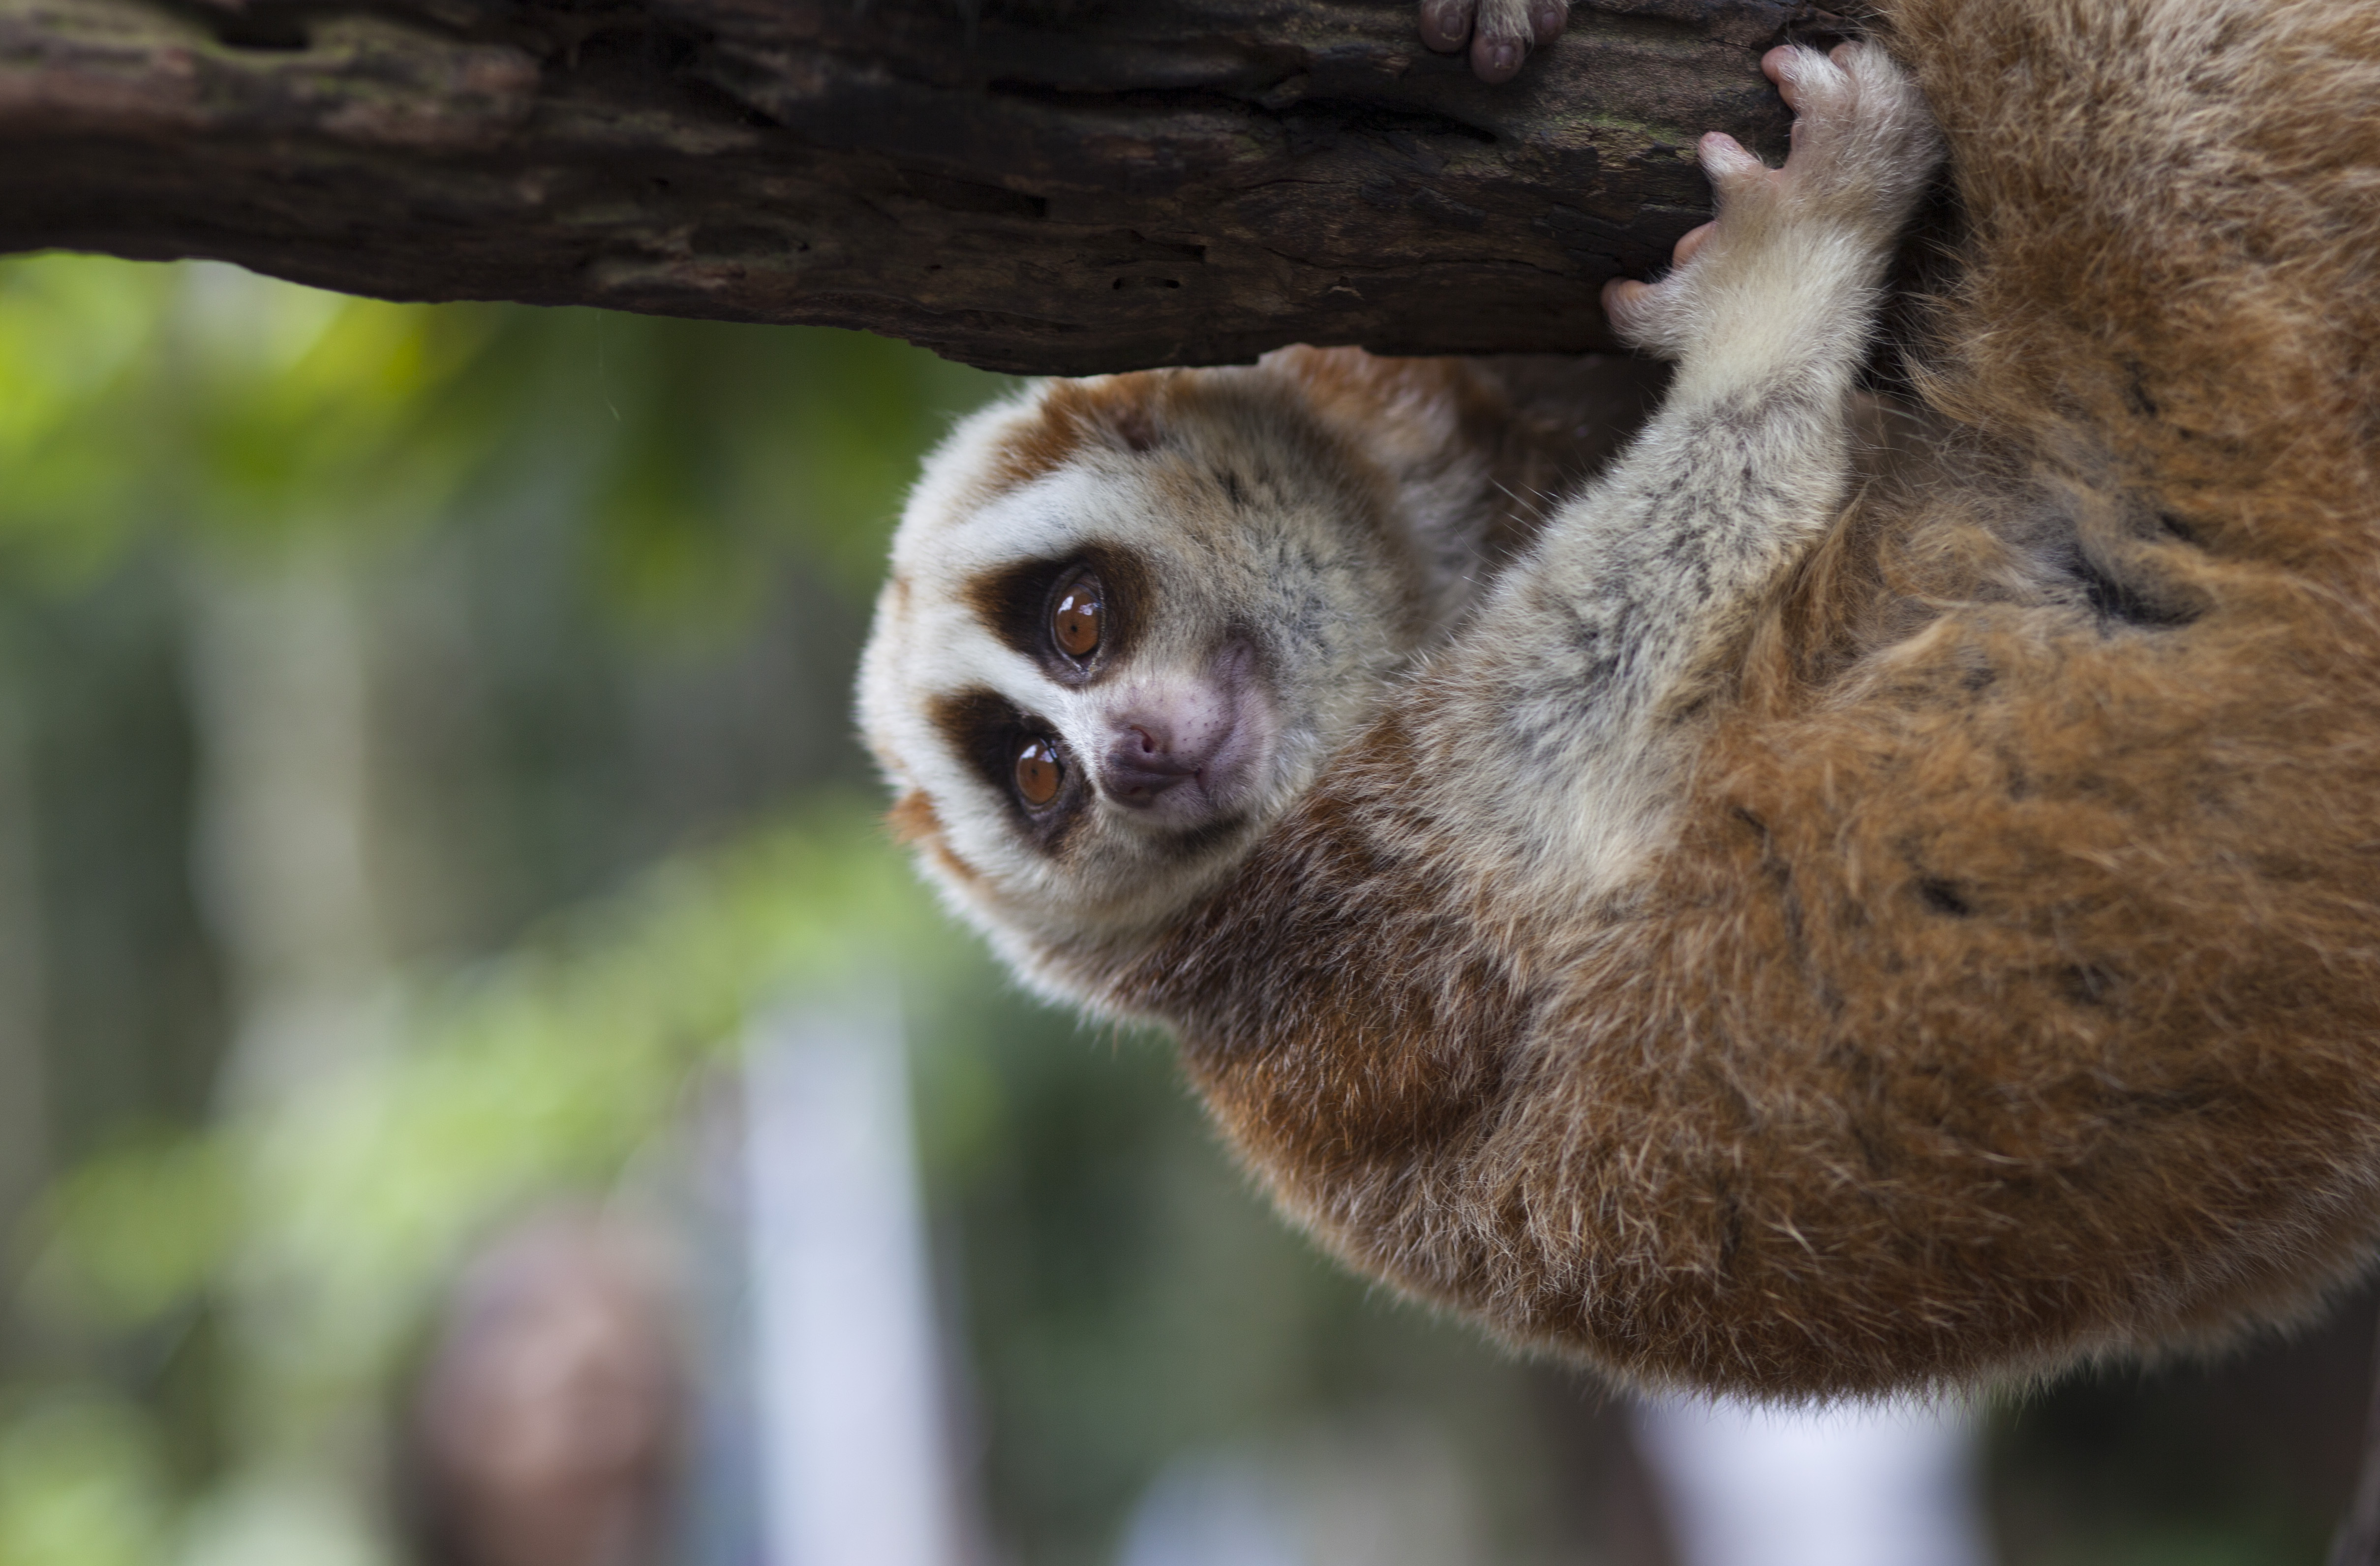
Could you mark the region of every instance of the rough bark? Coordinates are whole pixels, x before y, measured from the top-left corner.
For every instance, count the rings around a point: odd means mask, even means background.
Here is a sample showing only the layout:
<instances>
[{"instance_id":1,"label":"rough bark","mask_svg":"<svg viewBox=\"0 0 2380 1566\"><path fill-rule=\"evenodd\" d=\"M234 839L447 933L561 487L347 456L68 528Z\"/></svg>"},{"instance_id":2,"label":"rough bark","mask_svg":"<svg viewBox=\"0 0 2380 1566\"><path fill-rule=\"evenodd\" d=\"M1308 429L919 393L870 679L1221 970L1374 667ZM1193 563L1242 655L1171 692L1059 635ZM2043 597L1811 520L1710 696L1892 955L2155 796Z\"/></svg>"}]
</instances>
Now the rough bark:
<instances>
[{"instance_id":1,"label":"rough bark","mask_svg":"<svg viewBox=\"0 0 2380 1566\"><path fill-rule=\"evenodd\" d=\"M1706 210L1693 140L1717 127L1779 154L1787 116L1755 67L1760 51L1791 32L1828 32L1835 18L1788 0L1579 0L1569 32L1500 88L1420 46L1409 0L1052 0L974 18L935 0L0 0L0 249L69 248L145 258L211 256L326 287L401 299L499 298L755 321L821 322L891 333L982 366L1063 373L1236 359L1295 340L1428 352L1575 350L1609 346L1594 296L1604 277L1651 266Z\"/></svg>"},{"instance_id":2,"label":"rough bark","mask_svg":"<svg viewBox=\"0 0 2380 1566\"><path fill-rule=\"evenodd\" d=\"M2326 1566L2380 1566L2380 1345L2375 1345L2374 1359L2375 1378L2368 1401L2363 1449L2357 1483L2347 1511L2334 1536Z\"/></svg>"}]
</instances>

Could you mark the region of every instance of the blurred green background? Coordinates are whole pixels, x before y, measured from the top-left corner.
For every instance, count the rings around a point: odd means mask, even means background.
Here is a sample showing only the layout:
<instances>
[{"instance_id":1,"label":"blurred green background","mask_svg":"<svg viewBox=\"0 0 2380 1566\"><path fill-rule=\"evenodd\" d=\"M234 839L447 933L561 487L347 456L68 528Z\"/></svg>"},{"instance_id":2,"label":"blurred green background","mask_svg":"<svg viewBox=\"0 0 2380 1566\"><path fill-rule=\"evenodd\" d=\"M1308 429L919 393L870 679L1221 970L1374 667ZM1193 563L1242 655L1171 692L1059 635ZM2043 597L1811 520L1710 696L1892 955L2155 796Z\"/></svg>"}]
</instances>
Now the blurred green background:
<instances>
[{"instance_id":1,"label":"blurred green background","mask_svg":"<svg viewBox=\"0 0 2380 1566\"><path fill-rule=\"evenodd\" d=\"M877 830L874 783L849 730L847 688L885 542L917 459L952 419L1008 383L863 335L490 307L399 308L274 285L229 269L48 257L0 262L0 1206L10 1285L0 1328L0 1566L397 1562L389 1429L443 1285L479 1239L546 1199L635 1187L686 1142L747 1013L797 985L893 958L910 1033L928 1220L965 1384L974 1489L993 1560L1038 1566L1111 1561L1133 1503L1169 1463L1209 1452L1294 1463L1362 1432L1407 1432L1451 1477L1465 1561L1658 1563L1664 1547L1616 1411L1591 1385L1499 1352L1335 1270L1269 1217L1211 1140L1159 1040L1084 1028L1017 994L935 911ZM2372 1309L2356 1303L2330 1328L2206 1368L2118 1373L2040 1394L1995 1414L1991 1493L2007 1561L2313 1561L2352 1469Z\"/></svg>"}]
</instances>

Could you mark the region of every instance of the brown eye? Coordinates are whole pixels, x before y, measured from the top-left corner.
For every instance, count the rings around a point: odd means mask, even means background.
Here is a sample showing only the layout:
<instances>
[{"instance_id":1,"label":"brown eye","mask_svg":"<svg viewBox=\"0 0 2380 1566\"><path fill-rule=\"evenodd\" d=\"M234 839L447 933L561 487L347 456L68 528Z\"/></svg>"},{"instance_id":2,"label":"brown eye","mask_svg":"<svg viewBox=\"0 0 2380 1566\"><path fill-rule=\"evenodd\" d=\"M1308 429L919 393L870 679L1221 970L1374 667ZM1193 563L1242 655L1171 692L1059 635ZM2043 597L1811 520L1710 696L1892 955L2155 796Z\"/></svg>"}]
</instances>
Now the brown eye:
<instances>
[{"instance_id":1,"label":"brown eye","mask_svg":"<svg viewBox=\"0 0 2380 1566\"><path fill-rule=\"evenodd\" d=\"M1025 739L1017 753L1014 767L1014 783L1018 793L1027 806L1037 808L1049 805L1058 795L1063 781L1063 767L1054 745L1048 739L1038 736Z\"/></svg>"},{"instance_id":2,"label":"brown eye","mask_svg":"<svg viewBox=\"0 0 2380 1566\"><path fill-rule=\"evenodd\" d=\"M1087 658L1097 651L1101 641L1102 588L1097 576L1086 572L1072 578L1061 590L1051 612L1051 633L1057 646L1069 656L1079 660Z\"/></svg>"}]
</instances>

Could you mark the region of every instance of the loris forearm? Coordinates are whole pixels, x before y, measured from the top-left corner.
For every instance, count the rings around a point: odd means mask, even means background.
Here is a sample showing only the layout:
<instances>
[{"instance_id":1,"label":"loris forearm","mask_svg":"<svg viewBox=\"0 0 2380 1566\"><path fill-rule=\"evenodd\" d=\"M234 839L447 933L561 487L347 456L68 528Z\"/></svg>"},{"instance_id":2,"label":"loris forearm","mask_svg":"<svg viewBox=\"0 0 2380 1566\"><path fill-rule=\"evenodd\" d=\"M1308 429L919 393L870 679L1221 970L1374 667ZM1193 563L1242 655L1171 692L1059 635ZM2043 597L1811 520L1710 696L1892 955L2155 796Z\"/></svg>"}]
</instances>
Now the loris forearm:
<instances>
[{"instance_id":1,"label":"loris forearm","mask_svg":"<svg viewBox=\"0 0 2380 1566\"><path fill-rule=\"evenodd\" d=\"M1784 171L1767 171L1722 137L1704 149L1722 198L1722 217L1658 288L1615 297L1615 318L1640 341L1678 354L1681 367L1666 406L1607 477L1561 510L1532 553L1517 564L1457 651L1430 673L1433 707L1449 720L1427 776L1453 813L1495 812L1495 834L1522 862L1550 864L1570 891L1591 892L1616 880L1658 835L1661 801L1685 757L1678 726L1751 611L1837 515L1849 467L1848 403L1877 298L1876 281L1908 206L1937 155L1932 129L1911 88L1878 55L1847 52L1840 65L1810 51L1779 51L1768 61L1813 126ZM1539 780L1527 791L1498 786L1515 775ZM1864 170L1838 166L1856 152L1872 160Z\"/></svg>"}]
</instances>

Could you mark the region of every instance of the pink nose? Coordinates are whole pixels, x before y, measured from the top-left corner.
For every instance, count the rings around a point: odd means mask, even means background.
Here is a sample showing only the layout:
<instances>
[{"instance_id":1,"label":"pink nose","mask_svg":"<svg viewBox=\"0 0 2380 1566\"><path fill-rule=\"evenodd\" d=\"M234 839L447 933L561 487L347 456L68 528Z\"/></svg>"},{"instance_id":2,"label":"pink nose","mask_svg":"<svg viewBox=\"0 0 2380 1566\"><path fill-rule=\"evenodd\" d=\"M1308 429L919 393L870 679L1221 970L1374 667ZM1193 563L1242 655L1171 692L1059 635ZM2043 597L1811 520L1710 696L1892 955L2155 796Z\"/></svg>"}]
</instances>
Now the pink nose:
<instances>
[{"instance_id":1,"label":"pink nose","mask_svg":"<svg viewBox=\"0 0 2380 1566\"><path fill-rule=\"evenodd\" d=\"M1212 748L1210 742L1178 747L1171 725L1151 717L1126 722L1104 759L1102 773L1108 794L1122 804L1148 805L1166 792L1196 774L1206 765Z\"/></svg>"}]
</instances>

